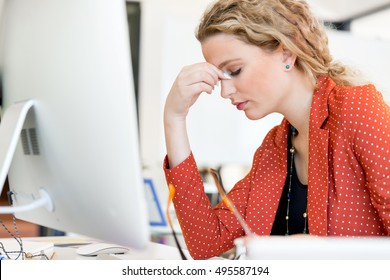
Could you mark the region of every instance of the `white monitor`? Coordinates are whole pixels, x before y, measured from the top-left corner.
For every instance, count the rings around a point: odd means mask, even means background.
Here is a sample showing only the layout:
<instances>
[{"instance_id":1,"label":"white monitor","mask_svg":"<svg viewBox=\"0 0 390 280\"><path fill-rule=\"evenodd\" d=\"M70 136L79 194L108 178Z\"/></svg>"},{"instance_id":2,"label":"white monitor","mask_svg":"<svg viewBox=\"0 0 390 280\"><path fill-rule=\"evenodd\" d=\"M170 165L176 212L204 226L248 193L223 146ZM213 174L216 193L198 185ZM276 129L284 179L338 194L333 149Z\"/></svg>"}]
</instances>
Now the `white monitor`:
<instances>
[{"instance_id":1,"label":"white monitor","mask_svg":"<svg viewBox=\"0 0 390 280\"><path fill-rule=\"evenodd\" d=\"M135 98L132 74L125 0L5 0L3 10L1 29L0 56L3 91L2 118L0 128L0 183L2 187L7 174L13 201L13 208L1 208L0 213L14 212L17 218L62 231L75 233L140 249L149 241L150 231L140 157Z\"/></svg>"}]
</instances>

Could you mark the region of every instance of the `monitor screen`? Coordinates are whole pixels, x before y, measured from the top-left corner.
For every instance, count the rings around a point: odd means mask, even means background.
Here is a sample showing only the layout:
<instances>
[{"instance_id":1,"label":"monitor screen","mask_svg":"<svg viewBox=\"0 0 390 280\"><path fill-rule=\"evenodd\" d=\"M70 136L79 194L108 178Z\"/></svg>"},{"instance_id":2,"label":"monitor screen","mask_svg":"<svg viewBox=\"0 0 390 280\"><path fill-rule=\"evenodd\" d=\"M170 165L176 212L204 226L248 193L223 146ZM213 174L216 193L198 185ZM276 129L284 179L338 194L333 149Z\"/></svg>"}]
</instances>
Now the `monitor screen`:
<instances>
[{"instance_id":1,"label":"monitor screen","mask_svg":"<svg viewBox=\"0 0 390 280\"><path fill-rule=\"evenodd\" d=\"M17 218L62 231L76 233L106 241L137 248L143 247L150 239L148 213L140 159L139 142L126 8L124 0L5 0L1 25L0 57L3 91L2 118L0 128L0 148L1 186L7 174L14 207L29 205L43 197L46 203L15 212Z\"/></svg>"}]
</instances>

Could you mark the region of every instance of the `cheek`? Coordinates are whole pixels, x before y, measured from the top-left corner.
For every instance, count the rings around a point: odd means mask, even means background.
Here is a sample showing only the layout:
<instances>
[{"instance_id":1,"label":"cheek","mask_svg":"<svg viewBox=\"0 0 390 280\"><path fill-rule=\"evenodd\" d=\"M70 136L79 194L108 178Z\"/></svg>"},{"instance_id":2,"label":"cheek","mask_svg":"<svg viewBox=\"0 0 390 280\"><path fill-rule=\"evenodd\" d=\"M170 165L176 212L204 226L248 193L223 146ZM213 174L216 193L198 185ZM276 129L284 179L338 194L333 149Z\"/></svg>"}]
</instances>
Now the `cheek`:
<instances>
[{"instance_id":1,"label":"cheek","mask_svg":"<svg viewBox=\"0 0 390 280\"><path fill-rule=\"evenodd\" d=\"M253 74L249 75L247 75L240 80L238 87L239 87L241 93L242 92L252 93L252 97L261 96L268 93L268 92L271 88L272 83L273 85L272 79L267 74L263 74L259 72L253 72Z\"/></svg>"},{"instance_id":2,"label":"cheek","mask_svg":"<svg viewBox=\"0 0 390 280\"><path fill-rule=\"evenodd\" d=\"M261 88L262 80L263 80L257 71L247 71L247 72L242 74L238 80L236 84L237 88L240 92L251 92L256 91L260 86Z\"/></svg>"},{"instance_id":3,"label":"cheek","mask_svg":"<svg viewBox=\"0 0 390 280\"><path fill-rule=\"evenodd\" d=\"M250 68L248 68L246 72L243 76L242 83L244 85L250 86L258 88L258 87L261 88L267 85L271 81L273 80L271 75L273 71L266 65L268 64L261 63L253 65L254 66Z\"/></svg>"},{"instance_id":4,"label":"cheek","mask_svg":"<svg viewBox=\"0 0 390 280\"><path fill-rule=\"evenodd\" d=\"M266 65L257 71L254 71L254 75L251 75L250 80L253 82L245 81L249 84L252 83L253 87L258 90L261 95L273 96L280 87L282 83L282 77L281 72L277 67L275 70L274 64L270 64L268 68Z\"/></svg>"}]
</instances>

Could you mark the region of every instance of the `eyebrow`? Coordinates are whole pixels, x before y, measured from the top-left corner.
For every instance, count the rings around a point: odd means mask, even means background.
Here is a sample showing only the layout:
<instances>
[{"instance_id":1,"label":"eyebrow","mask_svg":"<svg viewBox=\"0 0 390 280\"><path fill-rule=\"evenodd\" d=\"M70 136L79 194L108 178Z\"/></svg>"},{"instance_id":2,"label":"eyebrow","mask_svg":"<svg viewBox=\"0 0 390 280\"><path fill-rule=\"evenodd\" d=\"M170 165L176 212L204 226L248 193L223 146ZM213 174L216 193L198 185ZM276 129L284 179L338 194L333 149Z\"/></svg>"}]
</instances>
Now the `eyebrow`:
<instances>
[{"instance_id":1,"label":"eyebrow","mask_svg":"<svg viewBox=\"0 0 390 280\"><path fill-rule=\"evenodd\" d=\"M240 59L237 58L233 59L227 60L223 62L220 64L219 64L218 68L221 69L228 64L234 61L238 60Z\"/></svg>"}]
</instances>

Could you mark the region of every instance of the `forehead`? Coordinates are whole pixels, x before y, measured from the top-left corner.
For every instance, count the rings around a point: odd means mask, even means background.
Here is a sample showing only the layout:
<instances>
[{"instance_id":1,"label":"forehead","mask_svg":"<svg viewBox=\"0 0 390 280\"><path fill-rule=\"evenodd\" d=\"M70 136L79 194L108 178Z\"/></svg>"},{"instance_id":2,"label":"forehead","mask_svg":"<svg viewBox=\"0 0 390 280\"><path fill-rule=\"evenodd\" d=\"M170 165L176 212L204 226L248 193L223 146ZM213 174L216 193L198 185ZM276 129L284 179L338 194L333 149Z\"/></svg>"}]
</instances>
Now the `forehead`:
<instances>
[{"instance_id":1,"label":"forehead","mask_svg":"<svg viewBox=\"0 0 390 280\"><path fill-rule=\"evenodd\" d=\"M202 50L202 51L205 58L216 55L220 52L231 52L235 50L237 48L242 48L244 44L244 42L240 40L235 36L229 34L219 33L206 38L201 44Z\"/></svg>"},{"instance_id":2,"label":"forehead","mask_svg":"<svg viewBox=\"0 0 390 280\"><path fill-rule=\"evenodd\" d=\"M220 65L227 61L235 59L245 59L252 56L256 54L257 55L262 52L261 48L247 43L242 40L238 37L233 35L223 33L219 33L211 36L204 40L201 44L203 55L206 61L220 68Z\"/></svg>"}]
</instances>

